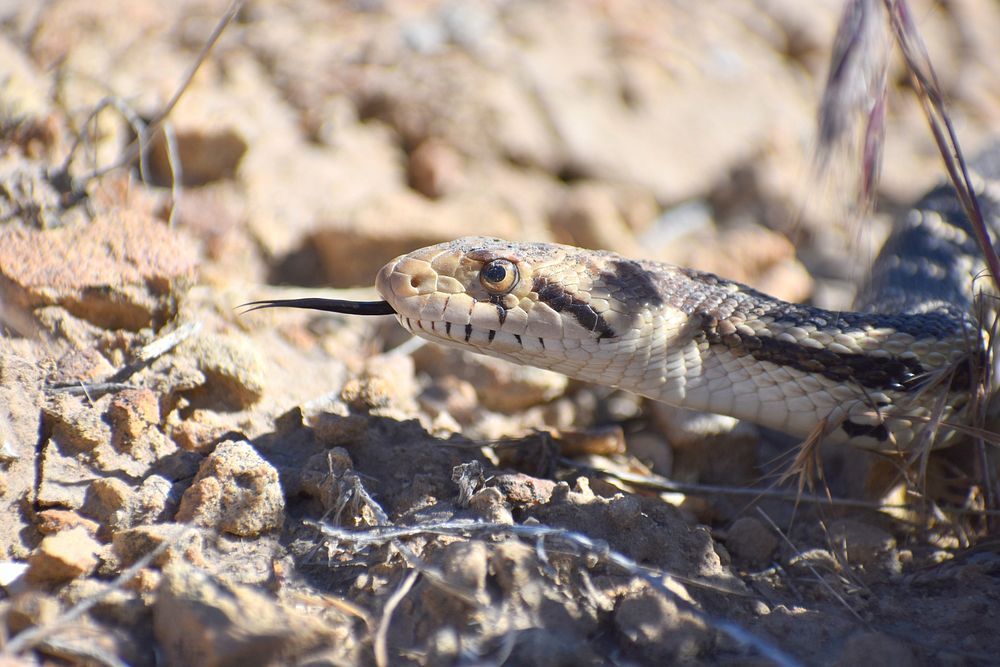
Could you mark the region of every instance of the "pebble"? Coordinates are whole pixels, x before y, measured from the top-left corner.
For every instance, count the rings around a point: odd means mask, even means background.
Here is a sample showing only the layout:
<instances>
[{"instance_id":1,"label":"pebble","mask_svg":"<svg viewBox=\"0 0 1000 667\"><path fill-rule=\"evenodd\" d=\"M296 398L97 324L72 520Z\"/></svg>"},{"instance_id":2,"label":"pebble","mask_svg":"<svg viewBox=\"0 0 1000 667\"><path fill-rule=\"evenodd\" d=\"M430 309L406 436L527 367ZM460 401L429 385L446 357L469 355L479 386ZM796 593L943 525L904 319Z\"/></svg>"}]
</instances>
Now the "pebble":
<instances>
[{"instance_id":1,"label":"pebble","mask_svg":"<svg viewBox=\"0 0 1000 667\"><path fill-rule=\"evenodd\" d=\"M29 558L28 580L38 582L57 583L67 581L92 572L98 564L97 554L101 546L88 532L84 527L80 526L59 532L45 537Z\"/></svg>"}]
</instances>

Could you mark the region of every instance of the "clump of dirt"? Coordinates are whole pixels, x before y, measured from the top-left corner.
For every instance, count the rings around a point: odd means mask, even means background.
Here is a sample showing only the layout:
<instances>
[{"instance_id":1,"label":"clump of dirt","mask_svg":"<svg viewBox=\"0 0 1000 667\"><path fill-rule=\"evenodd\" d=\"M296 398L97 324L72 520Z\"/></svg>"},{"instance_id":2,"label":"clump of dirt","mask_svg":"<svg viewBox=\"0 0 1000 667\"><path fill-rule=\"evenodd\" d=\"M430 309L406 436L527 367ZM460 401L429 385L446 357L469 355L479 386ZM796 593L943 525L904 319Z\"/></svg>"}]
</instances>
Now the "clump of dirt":
<instances>
[{"instance_id":1,"label":"clump of dirt","mask_svg":"<svg viewBox=\"0 0 1000 667\"><path fill-rule=\"evenodd\" d=\"M3 664L429 664L759 664L971 664L995 659L1000 565L974 472L996 468L996 454L960 448L928 458L923 485L894 486L906 508L880 506L867 495L899 472L858 449L829 458L824 482L850 501L831 503L774 480L797 443L728 418L687 413L615 391L457 351L412 345L393 320L286 311L238 313L236 305L257 299L317 294L369 299L374 272L395 254L469 233L558 241L695 265L791 299L844 308L863 269L849 217L810 180L815 114L841 4L727 0L710 4L529 2L245 2L140 159L128 148L176 91L227 2L61 1L0 8L0 615ZM1000 28L1000 7L911 2L971 153L999 123L1000 90L989 48ZM893 213L940 178L937 156L905 83L890 90L883 200ZM916 491L941 504L936 513L902 495ZM897 63L889 80L907 81Z\"/></svg>"}]
</instances>

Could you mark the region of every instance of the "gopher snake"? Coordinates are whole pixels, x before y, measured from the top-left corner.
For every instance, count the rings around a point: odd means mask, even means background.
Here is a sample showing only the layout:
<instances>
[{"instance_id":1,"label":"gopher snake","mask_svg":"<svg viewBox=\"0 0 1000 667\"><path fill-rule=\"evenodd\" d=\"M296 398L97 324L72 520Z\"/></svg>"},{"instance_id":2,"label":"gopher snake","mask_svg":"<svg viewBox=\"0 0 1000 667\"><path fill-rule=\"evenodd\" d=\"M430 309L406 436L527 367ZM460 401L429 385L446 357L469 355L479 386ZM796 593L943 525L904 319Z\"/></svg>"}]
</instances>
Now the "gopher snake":
<instances>
[{"instance_id":1,"label":"gopher snake","mask_svg":"<svg viewBox=\"0 0 1000 667\"><path fill-rule=\"evenodd\" d=\"M729 415L801 437L816 433L819 425L827 441L844 441L879 450L905 449L915 443L927 423L961 419L984 358L985 337L973 312L973 280L982 269L968 223L951 187L941 186L928 193L897 225L873 267L871 283L861 290L856 312L838 312L785 302L715 275L658 262L628 259L616 254L549 243L518 243L489 238L469 237L420 249L392 260L378 272L375 285L385 302L357 303L318 299L253 302L256 307L288 306L364 314L393 314L410 332L439 343L552 370L580 380L614 386L678 406ZM987 177L973 178L985 215L994 227L1000 216L1000 205ZM980 169L991 177L1000 169Z\"/></svg>"}]
</instances>

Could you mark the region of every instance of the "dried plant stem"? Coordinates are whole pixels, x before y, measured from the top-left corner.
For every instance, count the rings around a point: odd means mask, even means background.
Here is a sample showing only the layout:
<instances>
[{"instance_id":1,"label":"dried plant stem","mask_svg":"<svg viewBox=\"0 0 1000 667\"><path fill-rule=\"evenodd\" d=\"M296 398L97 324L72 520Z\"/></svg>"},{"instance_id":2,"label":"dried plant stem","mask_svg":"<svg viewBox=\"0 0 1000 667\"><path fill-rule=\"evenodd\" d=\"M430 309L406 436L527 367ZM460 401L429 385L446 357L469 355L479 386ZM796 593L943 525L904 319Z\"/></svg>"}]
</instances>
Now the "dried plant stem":
<instances>
[{"instance_id":1,"label":"dried plant stem","mask_svg":"<svg viewBox=\"0 0 1000 667\"><path fill-rule=\"evenodd\" d=\"M969 220L995 288L1000 292L1000 260L993 248L989 230L984 219L958 138L946 108L940 84L925 45L914 23L906 0L884 0L894 35L910 74L913 84L949 176Z\"/></svg>"}]
</instances>

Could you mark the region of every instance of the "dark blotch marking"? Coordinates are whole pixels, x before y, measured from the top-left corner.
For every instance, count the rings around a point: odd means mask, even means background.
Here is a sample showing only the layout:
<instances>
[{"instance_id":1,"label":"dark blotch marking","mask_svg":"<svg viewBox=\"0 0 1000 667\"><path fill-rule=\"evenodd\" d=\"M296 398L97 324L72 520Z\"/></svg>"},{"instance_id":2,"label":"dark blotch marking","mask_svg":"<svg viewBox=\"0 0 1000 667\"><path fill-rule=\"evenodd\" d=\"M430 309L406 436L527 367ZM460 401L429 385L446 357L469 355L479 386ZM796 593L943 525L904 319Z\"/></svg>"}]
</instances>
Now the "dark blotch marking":
<instances>
[{"instance_id":1,"label":"dark blotch marking","mask_svg":"<svg viewBox=\"0 0 1000 667\"><path fill-rule=\"evenodd\" d=\"M465 324L465 333L464 338L465 342L469 343L473 330L472 324Z\"/></svg>"},{"instance_id":2,"label":"dark blotch marking","mask_svg":"<svg viewBox=\"0 0 1000 667\"><path fill-rule=\"evenodd\" d=\"M889 432L885 424L869 425L871 424L859 424L846 419L842 424L842 428L849 437L854 437L865 436L873 438L880 442L884 442L888 440L890 436Z\"/></svg>"},{"instance_id":3,"label":"dark blotch marking","mask_svg":"<svg viewBox=\"0 0 1000 667\"><path fill-rule=\"evenodd\" d=\"M522 335L514 334L514 337L519 345L519 346L523 347L523 344L521 336Z\"/></svg>"},{"instance_id":4,"label":"dark blotch marking","mask_svg":"<svg viewBox=\"0 0 1000 667\"><path fill-rule=\"evenodd\" d=\"M550 281L543 277L539 277L534 280L532 288L538 295L539 300L547 305L557 312L566 312L573 316L582 327L598 334L598 339L610 338L616 335L614 331L601 314L596 312L591 305L577 298L561 285Z\"/></svg>"},{"instance_id":5,"label":"dark blotch marking","mask_svg":"<svg viewBox=\"0 0 1000 667\"><path fill-rule=\"evenodd\" d=\"M492 329L490 331L489 329L488 339L488 343L492 343L495 338L497 331Z\"/></svg>"},{"instance_id":6,"label":"dark blotch marking","mask_svg":"<svg viewBox=\"0 0 1000 667\"><path fill-rule=\"evenodd\" d=\"M452 324L451 322L447 322L446 321L445 326L446 335L450 337L451 333Z\"/></svg>"},{"instance_id":7,"label":"dark blotch marking","mask_svg":"<svg viewBox=\"0 0 1000 667\"><path fill-rule=\"evenodd\" d=\"M658 306L664 304L664 298L653 273L646 269L638 262L632 260L618 259L610 262L611 268L601 272L600 276L603 283L630 311L646 306Z\"/></svg>"},{"instance_id":8,"label":"dark blotch marking","mask_svg":"<svg viewBox=\"0 0 1000 667\"><path fill-rule=\"evenodd\" d=\"M927 376L925 371L917 359L840 353L825 349L807 348L795 343L764 336L754 336L741 333L729 322L720 322L709 314L701 314L701 331L708 343L746 352L755 359L793 368L808 373L814 373L838 381L851 381L867 388L881 390L910 391L919 387Z\"/></svg>"},{"instance_id":9,"label":"dark blotch marking","mask_svg":"<svg viewBox=\"0 0 1000 667\"><path fill-rule=\"evenodd\" d=\"M543 349L545 348L545 343L543 338L539 337L538 340L540 344Z\"/></svg>"}]
</instances>

